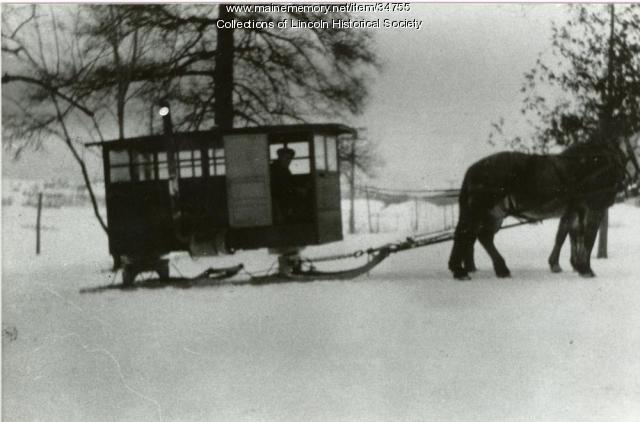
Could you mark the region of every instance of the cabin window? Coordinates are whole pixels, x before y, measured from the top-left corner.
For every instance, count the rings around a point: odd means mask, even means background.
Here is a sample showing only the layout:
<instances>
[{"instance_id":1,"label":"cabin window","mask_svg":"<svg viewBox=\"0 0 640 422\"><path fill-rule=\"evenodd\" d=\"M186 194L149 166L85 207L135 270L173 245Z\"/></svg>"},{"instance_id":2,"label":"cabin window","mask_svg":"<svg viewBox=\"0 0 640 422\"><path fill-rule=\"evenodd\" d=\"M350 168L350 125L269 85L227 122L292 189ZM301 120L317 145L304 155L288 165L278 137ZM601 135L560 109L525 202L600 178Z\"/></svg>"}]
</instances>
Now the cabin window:
<instances>
[{"instance_id":1,"label":"cabin window","mask_svg":"<svg viewBox=\"0 0 640 422\"><path fill-rule=\"evenodd\" d=\"M208 150L209 162L209 176L222 176L226 174L225 155L223 148L211 148Z\"/></svg>"},{"instance_id":2,"label":"cabin window","mask_svg":"<svg viewBox=\"0 0 640 422\"><path fill-rule=\"evenodd\" d=\"M315 160L315 166L317 171L322 171L326 170L326 159L325 138L320 135L315 135L314 138Z\"/></svg>"},{"instance_id":3,"label":"cabin window","mask_svg":"<svg viewBox=\"0 0 640 422\"><path fill-rule=\"evenodd\" d=\"M110 150L109 153L109 178L111 183L124 182L130 181L129 155L127 150Z\"/></svg>"},{"instance_id":4,"label":"cabin window","mask_svg":"<svg viewBox=\"0 0 640 422\"><path fill-rule=\"evenodd\" d=\"M314 135L315 159L316 170L321 171L330 171L334 172L338 169L337 146L336 136L330 136Z\"/></svg>"},{"instance_id":5,"label":"cabin window","mask_svg":"<svg viewBox=\"0 0 640 422\"><path fill-rule=\"evenodd\" d=\"M179 173L181 178L202 177L202 169L201 150L183 150L178 152L178 159Z\"/></svg>"},{"instance_id":6,"label":"cabin window","mask_svg":"<svg viewBox=\"0 0 640 422\"><path fill-rule=\"evenodd\" d=\"M139 181L146 181L155 179L154 167L154 156L153 152L144 152L132 151L132 164L133 174L134 180Z\"/></svg>"},{"instance_id":7,"label":"cabin window","mask_svg":"<svg viewBox=\"0 0 640 422\"><path fill-rule=\"evenodd\" d=\"M275 161L277 158L277 150L285 146L295 151L295 155L290 165L290 170L292 174L310 174L310 165L309 144L306 142L289 142L287 143L275 143L270 145L270 157L271 161Z\"/></svg>"},{"instance_id":8,"label":"cabin window","mask_svg":"<svg viewBox=\"0 0 640 422\"><path fill-rule=\"evenodd\" d=\"M335 136L327 136L326 139L327 161L327 167L328 171L337 171L338 169L337 147L336 138Z\"/></svg>"},{"instance_id":9,"label":"cabin window","mask_svg":"<svg viewBox=\"0 0 640 422\"><path fill-rule=\"evenodd\" d=\"M157 156L158 179L163 180L168 179L169 177L167 154L166 152L159 152L158 151Z\"/></svg>"}]
</instances>

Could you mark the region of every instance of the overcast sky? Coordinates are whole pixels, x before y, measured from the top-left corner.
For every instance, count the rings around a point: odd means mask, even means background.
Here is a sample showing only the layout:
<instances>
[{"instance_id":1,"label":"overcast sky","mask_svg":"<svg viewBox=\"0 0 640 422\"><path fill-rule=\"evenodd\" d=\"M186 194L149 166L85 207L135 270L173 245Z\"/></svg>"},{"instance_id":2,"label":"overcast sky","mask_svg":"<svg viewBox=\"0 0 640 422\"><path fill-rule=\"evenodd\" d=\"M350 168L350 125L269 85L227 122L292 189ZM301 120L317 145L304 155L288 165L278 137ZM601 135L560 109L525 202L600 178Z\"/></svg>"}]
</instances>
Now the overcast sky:
<instances>
[{"instance_id":1,"label":"overcast sky","mask_svg":"<svg viewBox=\"0 0 640 422\"><path fill-rule=\"evenodd\" d=\"M549 49L551 19L562 21L566 11L566 5L426 4L413 3L411 12L391 15L366 15L371 18L419 19L423 22L421 30L375 30L380 54L385 64L384 69L376 78L367 111L355 124L368 127L368 136L379 143L379 150L386 163L376 184L389 187L422 188L444 187L460 181L466 167L477 159L497 150L486 143L490 125L501 117L516 122L522 98L519 92L524 73L533 66L539 53ZM57 151L50 146L46 152L27 155L19 165L12 164L3 156L3 175L11 177L28 177L77 176L76 165L63 147ZM97 167L93 173L101 175L101 168ZM516 125L516 129L525 132L525 127Z\"/></svg>"},{"instance_id":2,"label":"overcast sky","mask_svg":"<svg viewBox=\"0 0 640 422\"><path fill-rule=\"evenodd\" d=\"M502 116L512 124L512 130L524 133L528 129L520 123L519 113L522 97L519 90L524 79L523 74L532 68L539 53L550 48L551 20L563 21L567 10L564 5L412 4L412 16L424 20L423 28L419 31L378 32L378 44L387 65L374 87L371 104L361 123L369 128L369 137L379 141L381 152L388 162L384 172L390 178L383 182L396 187L405 184L418 188L447 186L453 180L460 181L467 166L479 158L496 151L487 142L490 125Z\"/></svg>"}]
</instances>

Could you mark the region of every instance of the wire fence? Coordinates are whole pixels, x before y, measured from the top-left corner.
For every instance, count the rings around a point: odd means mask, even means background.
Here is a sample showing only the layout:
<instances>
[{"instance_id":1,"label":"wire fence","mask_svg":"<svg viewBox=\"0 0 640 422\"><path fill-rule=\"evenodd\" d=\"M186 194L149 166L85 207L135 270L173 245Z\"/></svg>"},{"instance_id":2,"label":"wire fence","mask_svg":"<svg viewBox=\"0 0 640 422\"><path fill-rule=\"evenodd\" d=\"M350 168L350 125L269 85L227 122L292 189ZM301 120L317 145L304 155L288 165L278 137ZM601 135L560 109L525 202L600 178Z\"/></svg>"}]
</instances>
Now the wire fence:
<instances>
[{"instance_id":1,"label":"wire fence","mask_svg":"<svg viewBox=\"0 0 640 422\"><path fill-rule=\"evenodd\" d=\"M365 185L356 185L354 189L354 200L352 205L350 198L346 198L346 202L343 207L343 218L347 232L366 233L398 232L413 233L423 233L436 232L449 229L456 225L458 213L458 189L435 189L415 190L391 189ZM353 211L353 228L351 222L351 215Z\"/></svg>"}]
</instances>

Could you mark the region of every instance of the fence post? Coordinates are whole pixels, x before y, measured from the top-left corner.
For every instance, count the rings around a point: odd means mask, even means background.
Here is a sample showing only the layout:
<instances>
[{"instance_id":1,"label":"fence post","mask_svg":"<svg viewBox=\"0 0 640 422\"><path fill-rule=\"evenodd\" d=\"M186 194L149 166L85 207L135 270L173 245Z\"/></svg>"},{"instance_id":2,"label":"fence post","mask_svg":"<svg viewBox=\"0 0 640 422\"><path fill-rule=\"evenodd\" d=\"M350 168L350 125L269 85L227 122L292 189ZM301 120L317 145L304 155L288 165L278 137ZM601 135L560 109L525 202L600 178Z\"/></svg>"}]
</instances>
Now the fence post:
<instances>
[{"instance_id":1,"label":"fence post","mask_svg":"<svg viewBox=\"0 0 640 422\"><path fill-rule=\"evenodd\" d=\"M38 195L37 213L36 230L36 255L39 255L41 250L41 218L42 200L43 196L42 192L39 192Z\"/></svg>"},{"instance_id":2,"label":"fence post","mask_svg":"<svg viewBox=\"0 0 640 422\"><path fill-rule=\"evenodd\" d=\"M352 138L351 146L351 150L349 155L349 159L351 168L349 184L350 184L350 202L349 229L350 234L355 234L355 209L354 211L355 203L355 147L356 139Z\"/></svg>"},{"instance_id":3,"label":"fence post","mask_svg":"<svg viewBox=\"0 0 640 422\"><path fill-rule=\"evenodd\" d=\"M443 221L444 229L446 229L448 228L447 221L447 208L446 204L442 206L443 212Z\"/></svg>"},{"instance_id":4,"label":"fence post","mask_svg":"<svg viewBox=\"0 0 640 422\"><path fill-rule=\"evenodd\" d=\"M373 232L372 231L371 213L370 206L369 190L368 185L365 185L365 192L367 209L368 219L368 223L369 233Z\"/></svg>"},{"instance_id":5,"label":"fence post","mask_svg":"<svg viewBox=\"0 0 640 422\"><path fill-rule=\"evenodd\" d=\"M450 227L454 227L455 226L454 209L453 205L449 205L450 215L451 218L450 223Z\"/></svg>"}]
</instances>

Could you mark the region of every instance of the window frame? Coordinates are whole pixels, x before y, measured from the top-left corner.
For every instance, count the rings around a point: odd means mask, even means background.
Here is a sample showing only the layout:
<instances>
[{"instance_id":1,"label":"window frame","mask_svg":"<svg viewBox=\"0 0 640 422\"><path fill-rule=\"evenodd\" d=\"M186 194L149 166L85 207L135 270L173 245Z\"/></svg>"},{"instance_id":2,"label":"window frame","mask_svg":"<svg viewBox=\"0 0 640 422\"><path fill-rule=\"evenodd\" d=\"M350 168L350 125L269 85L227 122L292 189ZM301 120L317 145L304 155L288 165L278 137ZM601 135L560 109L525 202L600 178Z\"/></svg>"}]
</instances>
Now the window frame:
<instances>
[{"instance_id":1,"label":"window frame","mask_svg":"<svg viewBox=\"0 0 640 422\"><path fill-rule=\"evenodd\" d=\"M315 164L315 170L321 172L331 172L335 173L339 172L339 164L338 139L337 135L314 134L314 155L316 155L314 162ZM317 145L317 140L322 146L322 160L319 161ZM333 140L333 148L329 148L328 141L331 137ZM318 167L318 162L322 163L322 168Z\"/></svg>"},{"instance_id":2,"label":"window frame","mask_svg":"<svg viewBox=\"0 0 640 422\"><path fill-rule=\"evenodd\" d=\"M154 181L158 180L157 173L156 158L157 152L155 151L134 150L130 149L129 152L130 162L131 182L143 182ZM146 178L142 179L138 176L140 175L139 170L144 168L146 166L151 166L151 174L150 178ZM142 162L136 162L135 157L139 157L150 156L150 160Z\"/></svg>"},{"instance_id":3,"label":"window frame","mask_svg":"<svg viewBox=\"0 0 640 422\"><path fill-rule=\"evenodd\" d=\"M207 149L207 162L208 173L209 177L226 177L226 153L223 147L216 148L210 145ZM216 155L217 152L221 152L221 155ZM223 171L219 171L220 168Z\"/></svg>"},{"instance_id":4,"label":"window frame","mask_svg":"<svg viewBox=\"0 0 640 422\"><path fill-rule=\"evenodd\" d=\"M128 148L120 149L114 149L109 149L107 156L107 160L109 180L109 184L131 183L133 181L131 169L132 163L131 156L130 152ZM126 163L113 164L111 154L114 153L126 153ZM114 180L113 175L113 168L126 169L126 180Z\"/></svg>"},{"instance_id":5,"label":"window frame","mask_svg":"<svg viewBox=\"0 0 640 422\"><path fill-rule=\"evenodd\" d=\"M179 179L185 179L200 178L204 177L203 164L203 158L202 149L198 148L190 148L188 149L181 149L176 151L177 158L176 162ZM183 158L182 153L189 153L189 158ZM188 175L183 175L183 170L189 170Z\"/></svg>"}]
</instances>

